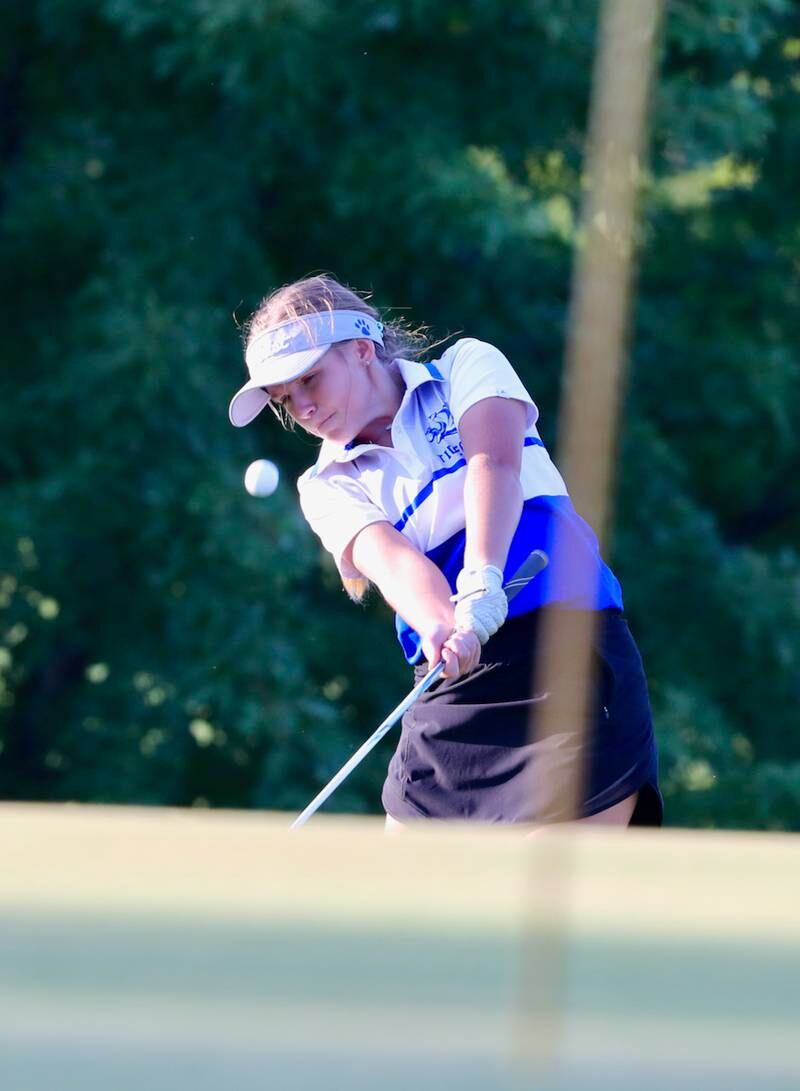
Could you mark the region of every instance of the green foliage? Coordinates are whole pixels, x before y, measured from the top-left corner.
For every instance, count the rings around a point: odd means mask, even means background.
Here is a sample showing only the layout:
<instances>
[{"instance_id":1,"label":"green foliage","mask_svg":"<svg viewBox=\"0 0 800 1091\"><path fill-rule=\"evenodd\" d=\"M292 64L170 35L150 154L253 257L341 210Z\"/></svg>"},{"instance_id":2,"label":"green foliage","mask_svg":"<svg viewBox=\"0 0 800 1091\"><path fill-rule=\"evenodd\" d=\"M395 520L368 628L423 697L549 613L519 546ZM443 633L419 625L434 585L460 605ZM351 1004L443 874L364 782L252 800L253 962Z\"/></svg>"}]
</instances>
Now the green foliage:
<instances>
[{"instance_id":1,"label":"green foliage","mask_svg":"<svg viewBox=\"0 0 800 1091\"><path fill-rule=\"evenodd\" d=\"M407 2L304 0L39 1L0 14L3 316L0 603L0 791L5 797L297 808L305 802L409 685L384 606L352 607L300 517L290 481L313 457L313 447L267 420L239 433L226 423L226 402L243 375L237 325L270 287L313 270L329 269L442 336L461 330L497 342L516 364L542 407L544 437L553 442L596 25L594 0ZM798 482L798 338L800 24L789 0L672 0L668 7L652 126L652 169L644 187L639 288L612 555L651 679L671 823L800 828L800 751L794 732L800 683L800 486ZM272 501L253 501L240 489L243 467L264 452L281 464L285 482ZM383 762L378 754L331 801L338 809L376 809Z\"/></svg>"}]
</instances>

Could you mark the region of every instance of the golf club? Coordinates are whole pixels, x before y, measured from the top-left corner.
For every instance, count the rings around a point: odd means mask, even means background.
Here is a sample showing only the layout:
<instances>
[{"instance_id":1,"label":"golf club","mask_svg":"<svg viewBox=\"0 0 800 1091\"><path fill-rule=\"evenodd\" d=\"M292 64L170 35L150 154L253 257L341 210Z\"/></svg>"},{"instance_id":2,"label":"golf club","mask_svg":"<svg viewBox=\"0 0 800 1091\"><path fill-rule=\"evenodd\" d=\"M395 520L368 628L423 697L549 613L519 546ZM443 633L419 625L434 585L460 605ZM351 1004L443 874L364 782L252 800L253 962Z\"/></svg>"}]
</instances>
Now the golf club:
<instances>
[{"instance_id":1,"label":"golf club","mask_svg":"<svg viewBox=\"0 0 800 1091\"><path fill-rule=\"evenodd\" d=\"M354 754L298 816L291 825L290 829L295 829L303 825L318 809L415 702L423 694L427 691L440 676L444 668L444 663L440 660L396 707ZM542 550L534 550L525 560L504 588L509 602L537 575L547 566L549 558Z\"/></svg>"}]
</instances>

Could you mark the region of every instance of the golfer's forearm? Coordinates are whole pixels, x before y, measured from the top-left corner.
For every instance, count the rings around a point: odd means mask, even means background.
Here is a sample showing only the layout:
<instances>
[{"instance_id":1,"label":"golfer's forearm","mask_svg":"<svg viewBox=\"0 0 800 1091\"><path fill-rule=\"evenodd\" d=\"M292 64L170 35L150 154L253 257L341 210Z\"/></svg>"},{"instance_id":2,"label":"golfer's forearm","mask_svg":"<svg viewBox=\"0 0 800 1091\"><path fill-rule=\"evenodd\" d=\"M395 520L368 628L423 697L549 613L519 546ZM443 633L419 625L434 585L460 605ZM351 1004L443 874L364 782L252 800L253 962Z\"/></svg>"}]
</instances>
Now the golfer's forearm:
<instances>
[{"instance_id":1,"label":"golfer's forearm","mask_svg":"<svg viewBox=\"0 0 800 1091\"><path fill-rule=\"evenodd\" d=\"M421 553L386 524L379 524L364 530L353 543L352 556L356 567L377 587L390 606L418 633L429 633L441 627L453 631L453 607L449 600L450 588L442 572Z\"/></svg>"},{"instance_id":2,"label":"golfer's forearm","mask_svg":"<svg viewBox=\"0 0 800 1091\"><path fill-rule=\"evenodd\" d=\"M469 460L464 493L466 528L465 568L476 568L489 564L504 568L510 544L518 524L522 509L523 499L518 469L484 454L476 454Z\"/></svg>"},{"instance_id":3,"label":"golfer's forearm","mask_svg":"<svg viewBox=\"0 0 800 1091\"><path fill-rule=\"evenodd\" d=\"M387 575L379 586L384 598L412 629L421 634L428 634L440 629L452 632L454 625L454 609L449 600L450 588L442 573L421 554L417 554L420 564L412 556L406 557Z\"/></svg>"}]
</instances>

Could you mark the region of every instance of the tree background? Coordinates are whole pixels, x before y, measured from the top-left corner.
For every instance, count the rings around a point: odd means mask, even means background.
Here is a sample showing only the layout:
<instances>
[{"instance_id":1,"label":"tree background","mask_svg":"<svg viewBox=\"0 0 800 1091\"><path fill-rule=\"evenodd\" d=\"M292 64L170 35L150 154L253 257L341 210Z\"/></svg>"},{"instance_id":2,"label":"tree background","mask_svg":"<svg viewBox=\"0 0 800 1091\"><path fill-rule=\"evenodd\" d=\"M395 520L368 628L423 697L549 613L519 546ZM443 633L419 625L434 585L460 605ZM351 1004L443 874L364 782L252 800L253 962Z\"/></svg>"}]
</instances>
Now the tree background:
<instances>
[{"instance_id":1,"label":"tree background","mask_svg":"<svg viewBox=\"0 0 800 1091\"><path fill-rule=\"evenodd\" d=\"M4 798L299 809L410 686L386 606L353 607L300 515L292 481L315 456L312 442L283 434L270 417L241 432L228 426L226 404L244 376L238 325L277 284L326 269L438 338L461 332L495 342L512 359L541 408L544 439L553 447L598 5L590 0L35 0L0 11L0 216L3 353L0 399L0 793ZM651 126L651 166L643 185L638 289L610 559L623 582L627 611L649 670L669 820L673 825L800 829L800 622L798 388L800 221L800 16L793 0L670 0L667 10ZM334 796L330 809L376 812L391 739ZM283 484L270 501L252 500L241 488L244 466L265 454L282 466Z\"/></svg>"}]
</instances>

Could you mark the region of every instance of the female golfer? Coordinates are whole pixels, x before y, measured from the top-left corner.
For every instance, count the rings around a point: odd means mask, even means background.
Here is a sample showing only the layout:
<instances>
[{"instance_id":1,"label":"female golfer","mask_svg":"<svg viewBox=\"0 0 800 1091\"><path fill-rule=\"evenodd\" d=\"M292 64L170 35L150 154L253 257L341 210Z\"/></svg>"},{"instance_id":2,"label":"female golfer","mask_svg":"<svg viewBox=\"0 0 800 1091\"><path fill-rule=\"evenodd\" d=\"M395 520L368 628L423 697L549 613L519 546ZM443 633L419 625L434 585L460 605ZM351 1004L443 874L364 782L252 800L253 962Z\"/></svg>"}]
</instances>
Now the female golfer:
<instances>
[{"instance_id":1,"label":"female golfer","mask_svg":"<svg viewBox=\"0 0 800 1091\"><path fill-rule=\"evenodd\" d=\"M263 301L247 327L245 358L250 378L232 399L229 415L236 427L251 422L265 406L322 441L316 463L299 478L302 512L335 561L350 596L358 600L373 583L396 612L398 640L419 678L441 657L444 677L406 714L382 794L389 827L423 818L529 823L570 818L556 790L548 791L547 762L582 762L582 819L613 824L661 824L662 809L650 708L640 656L623 617L620 584L600 556L595 535L574 509L536 430L537 408L509 362L497 348L469 337L456 342L438 358L419 361L417 338L382 320L368 301L328 276L314 276L285 286ZM534 692L534 651L543 607L598 611L594 679L589 726L565 723L558 735L536 740L536 717L552 694ZM536 547L551 555L550 566L508 604L502 585ZM556 684L570 687L575 680L562 676Z\"/></svg>"}]
</instances>

